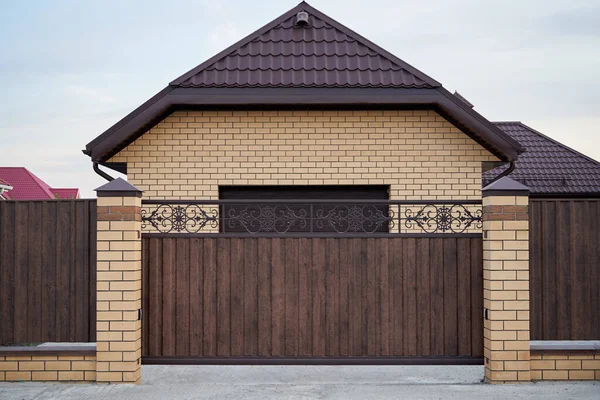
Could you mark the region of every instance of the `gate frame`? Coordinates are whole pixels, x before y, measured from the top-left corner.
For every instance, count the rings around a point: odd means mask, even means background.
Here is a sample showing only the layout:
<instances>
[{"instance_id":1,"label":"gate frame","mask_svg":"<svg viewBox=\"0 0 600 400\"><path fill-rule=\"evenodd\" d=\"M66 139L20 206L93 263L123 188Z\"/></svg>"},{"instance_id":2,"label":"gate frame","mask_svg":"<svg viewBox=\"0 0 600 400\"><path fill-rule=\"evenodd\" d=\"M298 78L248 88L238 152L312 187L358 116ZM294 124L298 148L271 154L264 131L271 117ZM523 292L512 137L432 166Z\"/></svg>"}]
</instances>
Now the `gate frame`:
<instances>
[{"instance_id":1,"label":"gate frame","mask_svg":"<svg viewBox=\"0 0 600 400\"><path fill-rule=\"evenodd\" d=\"M530 382L529 319L529 259L528 188L505 176L483 190L484 343L485 381L489 383ZM141 301L142 297L141 204L142 191L119 178L97 189L98 195L98 259L97 292L97 382L141 383Z\"/></svg>"}]
</instances>

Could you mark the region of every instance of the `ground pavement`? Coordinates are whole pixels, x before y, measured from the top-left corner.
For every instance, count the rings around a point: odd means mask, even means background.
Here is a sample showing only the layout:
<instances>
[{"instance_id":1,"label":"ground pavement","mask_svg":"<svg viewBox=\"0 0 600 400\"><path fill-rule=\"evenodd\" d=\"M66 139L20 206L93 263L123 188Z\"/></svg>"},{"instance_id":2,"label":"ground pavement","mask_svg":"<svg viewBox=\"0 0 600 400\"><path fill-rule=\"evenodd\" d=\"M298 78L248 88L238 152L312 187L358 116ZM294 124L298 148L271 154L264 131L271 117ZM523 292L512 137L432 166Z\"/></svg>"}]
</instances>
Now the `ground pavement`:
<instances>
[{"instance_id":1,"label":"ground pavement","mask_svg":"<svg viewBox=\"0 0 600 400\"><path fill-rule=\"evenodd\" d=\"M514 385L486 385L481 383L482 366L463 366L143 366L143 381L141 385L110 385L51 383L10 383L0 382L0 399L59 399L64 400L77 399L142 400L165 399L357 399L479 399L545 399L600 399L600 382L553 383L549 382Z\"/></svg>"}]
</instances>

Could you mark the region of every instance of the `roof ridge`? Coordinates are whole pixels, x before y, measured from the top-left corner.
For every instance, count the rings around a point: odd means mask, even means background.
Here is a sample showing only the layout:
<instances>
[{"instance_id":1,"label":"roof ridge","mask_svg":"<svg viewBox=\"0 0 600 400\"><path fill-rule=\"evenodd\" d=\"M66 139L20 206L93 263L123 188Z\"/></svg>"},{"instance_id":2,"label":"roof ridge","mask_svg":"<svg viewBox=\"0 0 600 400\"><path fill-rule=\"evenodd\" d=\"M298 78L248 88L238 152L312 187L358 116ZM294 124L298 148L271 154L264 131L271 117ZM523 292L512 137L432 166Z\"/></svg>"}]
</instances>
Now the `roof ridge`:
<instances>
[{"instance_id":1,"label":"roof ridge","mask_svg":"<svg viewBox=\"0 0 600 400\"><path fill-rule=\"evenodd\" d=\"M22 167L32 178L35 183L48 195L51 197L49 198L54 198L54 194L52 193L51 188L47 183L42 180L25 167Z\"/></svg>"},{"instance_id":2,"label":"roof ridge","mask_svg":"<svg viewBox=\"0 0 600 400\"><path fill-rule=\"evenodd\" d=\"M465 133L502 160L515 160L523 149L516 141L444 88L441 84L387 51L303 1L296 6L171 82L165 89L133 111L87 145L85 152L93 161L112 168L110 158L174 110L181 108L202 107L243 107L254 108L282 106L296 108L332 106L339 107L376 107L380 105L398 107L433 107ZM301 10L309 14L307 27L297 26L296 15ZM272 42L277 38L286 39L290 37L301 40L298 44L286 45L282 42ZM313 40L333 38L334 45L320 45ZM262 42L251 43L257 37L271 39L265 47ZM303 55L311 47L310 54L317 56L314 61ZM304 67L299 73L288 73L293 70L299 65ZM283 34L276 32L273 28L279 26L285 29ZM369 69L362 73L363 65L367 65Z\"/></svg>"},{"instance_id":3,"label":"roof ridge","mask_svg":"<svg viewBox=\"0 0 600 400\"><path fill-rule=\"evenodd\" d=\"M0 170L11 170L15 171L15 181L10 185L14 188L10 191L11 199L14 195L13 191L19 191L23 184L25 187L30 188L41 195L43 195L50 199L54 199L54 196L49 185L26 167L0 167ZM41 193L37 192L41 190Z\"/></svg>"},{"instance_id":4,"label":"roof ridge","mask_svg":"<svg viewBox=\"0 0 600 400\"><path fill-rule=\"evenodd\" d=\"M600 161L594 159L556 140L550 137L519 121L518 124L524 128L529 130L531 132L536 134L566 150L571 152L586 159L599 166L600 166Z\"/></svg>"},{"instance_id":5,"label":"roof ridge","mask_svg":"<svg viewBox=\"0 0 600 400\"><path fill-rule=\"evenodd\" d=\"M294 15L294 12L300 8L304 4L309 5L303 1L296 6L285 13L274 19L235 43L190 70L169 83L170 86L177 86L200 72L207 67L213 64L232 53L236 49L248 43L258 36L271 29L286 19Z\"/></svg>"},{"instance_id":6,"label":"roof ridge","mask_svg":"<svg viewBox=\"0 0 600 400\"><path fill-rule=\"evenodd\" d=\"M343 33L359 42L370 49L378 53L379 56L383 56L393 63L406 70L425 82L435 87L439 87L443 85L437 81L418 69L414 67L398 57L384 49L368 39L346 26L342 24L333 18L328 16L311 6L303 0L300 4L304 4L322 20L328 19L332 26Z\"/></svg>"},{"instance_id":7,"label":"roof ridge","mask_svg":"<svg viewBox=\"0 0 600 400\"><path fill-rule=\"evenodd\" d=\"M390 63L411 74L418 79L433 87L441 87L441 84L429 76L361 35L332 18L311 6L303 1L296 6L281 15L263 26L187 72L169 83L170 86L181 86L183 83L227 57L232 55L242 47L259 38L264 34L296 15L298 11L306 11L338 31L351 38L383 59L387 59Z\"/></svg>"}]
</instances>

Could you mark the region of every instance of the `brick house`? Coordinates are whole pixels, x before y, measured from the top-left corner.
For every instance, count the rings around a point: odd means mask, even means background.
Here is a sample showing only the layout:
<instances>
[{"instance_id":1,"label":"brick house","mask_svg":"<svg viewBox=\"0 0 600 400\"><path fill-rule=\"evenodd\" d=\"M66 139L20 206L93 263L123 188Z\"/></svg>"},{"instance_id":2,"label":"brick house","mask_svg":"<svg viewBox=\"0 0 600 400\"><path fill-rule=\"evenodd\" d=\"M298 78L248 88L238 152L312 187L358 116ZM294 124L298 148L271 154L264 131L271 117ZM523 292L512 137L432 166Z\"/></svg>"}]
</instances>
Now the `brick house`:
<instances>
[{"instance_id":1,"label":"brick house","mask_svg":"<svg viewBox=\"0 0 600 400\"><path fill-rule=\"evenodd\" d=\"M495 383L551 379L600 379L600 353L589 343L531 345L531 330L544 339L598 339L596 326L581 325L590 318L574 317L567 336L542 333L544 324L555 323L559 316L531 315L530 295L550 297L538 278L539 263L530 262L530 226L530 183L504 175L526 170L524 147L508 125L489 122L462 97L447 91L440 83L304 2L180 77L86 146L96 171L112 181L97 189L96 378L98 382L141 382L141 363L255 364L485 364L485 381ZM587 252L585 274L597 278L596 253ZM590 296L576 300L590 308L599 303L588 283L580 282ZM99 166L127 174L127 181L111 178ZM556 360L562 358L575 360L567 366Z\"/></svg>"},{"instance_id":2,"label":"brick house","mask_svg":"<svg viewBox=\"0 0 600 400\"><path fill-rule=\"evenodd\" d=\"M95 163L127 174L129 183L144 193L140 217L144 251L139 273L147 289L137 305L148 313L140 333L140 349L146 362L249 363L485 363L487 382L508 382L547 378L530 365L528 187L506 177L525 149L517 140L476 112L465 99L446 90L440 83L304 2L170 83L167 87L86 146L85 152ZM107 380L125 378L106 360ZM97 343L110 353L115 330L107 328L106 344ZM112 271L115 253L98 253ZM98 201L113 206L130 200L125 197ZM127 288L138 296L138 283L128 282ZM481 183L485 173L489 184L484 196ZM484 222L476 211L483 200ZM108 209L105 219L120 218ZM98 229L112 229L108 222Z\"/></svg>"}]
</instances>

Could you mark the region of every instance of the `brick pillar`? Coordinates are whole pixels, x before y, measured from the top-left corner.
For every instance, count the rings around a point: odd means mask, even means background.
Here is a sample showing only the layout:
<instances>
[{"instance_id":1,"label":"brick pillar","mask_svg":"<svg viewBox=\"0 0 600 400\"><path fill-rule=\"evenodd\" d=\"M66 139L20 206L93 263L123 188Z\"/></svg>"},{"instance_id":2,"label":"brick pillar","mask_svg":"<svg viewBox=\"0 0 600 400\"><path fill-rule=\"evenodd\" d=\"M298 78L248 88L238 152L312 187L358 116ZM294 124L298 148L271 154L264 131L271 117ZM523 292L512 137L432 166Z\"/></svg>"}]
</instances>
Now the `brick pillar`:
<instances>
[{"instance_id":1,"label":"brick pillar","mask_svg":"<svg viewBox=\"0 0 600 400\"><path fill-rule=\"evenodd\" d=\"M97 189L97 306L97 351L96 376L97 382L112 383L140 383L141 377L141 242L141 198L142 192L119 177Z\"/></svg>"},{"instance_id":2,"label":"brick pillar","mask_svg":"<svg viewBox=\"0 0 600 400\"><path fill-rule=\"evenodd\" d=\"M504 177L483 189L483 243L484 309L484 335L485 381L489 383L513 383L530 381L529 270L529 237L528 204L529 188L507 177Z\"/></svg>"}]
</instances>

